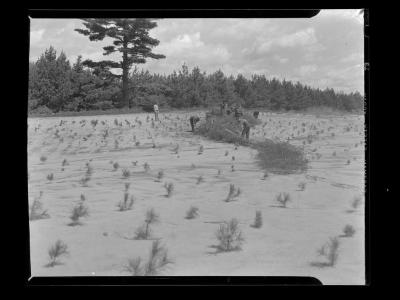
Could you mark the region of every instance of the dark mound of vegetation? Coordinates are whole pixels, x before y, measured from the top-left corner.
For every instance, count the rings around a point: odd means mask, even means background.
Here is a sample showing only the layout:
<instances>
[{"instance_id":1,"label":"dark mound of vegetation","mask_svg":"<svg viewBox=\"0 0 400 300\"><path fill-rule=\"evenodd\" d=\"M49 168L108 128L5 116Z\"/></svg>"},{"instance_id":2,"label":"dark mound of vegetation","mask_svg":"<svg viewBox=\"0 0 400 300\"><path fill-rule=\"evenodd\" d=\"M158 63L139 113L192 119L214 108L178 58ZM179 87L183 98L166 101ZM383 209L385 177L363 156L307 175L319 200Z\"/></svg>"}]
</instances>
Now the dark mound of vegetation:
<instances>
[{"instance_id":1,"label":"dark mound of vegetation","mask_svg":"<svg viewBox=\"0 0 400 300\"><path fill-rule=\"evenodd\" d=\"M212 111L209 115L208 120L200 124L195 133L202 135L208 138L213 140L231 143L242 145L248 145L249 143L247 140L241 137L241 124L231 115L224 116L220 116ZM250 126L253 127L261 122L261 121L246 113L241 117L246 119Z\"/></svg>"},{"instance_id":2,"label":"dark mound of vegetation","mask_svg":"<svg viewBox=\"0 0 400 300\"><path fill-rule=\"evenodd\" d=\"M305 171L307 167L307 161L301 148L297 147L286 142L277 142L267 139L263 141L248 141L241 137L241 124L232 116L222 116L218 117L211 114L207 121L202 123L198 128L195 133L199 134L213 140L241 145L249 146L259 151L256 157L258 164L264 169L276 174L287 174ZM244 114L243 116L248 122L251 128L260 123L260 120L256 119L252 116L248 114Z\"/></svg>"},{"instance_id":3,"label":"dark mound of vegetation","mask_svg":"<svg viewBox=\"0 0 400 300\"><path fill-rule=\"evenodd\" d=\"M307 167L307 161L301 148L297 147L286 142L277 142L267 139L264 141L252 143L252 147L258 150L258 153L256 157L258 163L262 168L267 170L273 173L282 174L286 174L300 172L305 171Z\"/></svg>"}]
</instances>

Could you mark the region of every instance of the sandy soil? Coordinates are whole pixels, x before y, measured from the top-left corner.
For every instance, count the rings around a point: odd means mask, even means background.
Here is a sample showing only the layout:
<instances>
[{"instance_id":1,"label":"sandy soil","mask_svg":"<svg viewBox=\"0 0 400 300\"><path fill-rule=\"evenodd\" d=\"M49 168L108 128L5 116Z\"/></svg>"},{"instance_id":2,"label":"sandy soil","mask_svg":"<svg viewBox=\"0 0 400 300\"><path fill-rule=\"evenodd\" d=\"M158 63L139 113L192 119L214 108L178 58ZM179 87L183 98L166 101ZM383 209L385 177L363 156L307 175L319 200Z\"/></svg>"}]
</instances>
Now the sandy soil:
<instances>
[{"instance_id":1,"label":"sandy soil","mask_svg":"<svg viewBox=\"0 0 400 300\"><path fill-rule=\"evenodd\" d=\"M260 113L262 123L251 131L251 139L267 138L285 140L304 147L310 162L306 173L291 175L270 175L264 180L263 172L255 162L256 151L247 147L209 141L189 132L188 112L161 114L161 123L152 124L151 114L28 119L28 140L29 204L43 191L41 201L51 218L30 221L31 267L33 276L131 276L124 269L128 259L140 256L144 259L148 257L152 240L132 240L135 230L144 222L146 210L153 207L160 217L160 222L152 226L153 238L160 238L174 263L161 271L159 275L207 275L314 276L326 284L365 284L364 229L364 204L350 213L352 199L359 195L364 201L364 116L315 116L311 115ZM242 250L215 254L216 233L220 223L237 217L245 239ZM356 231L352 237L340 237L338 262L332 267L317 267L311 263L325 261L316 251L332 237L340 236L346 224L352 225ZM71 210L80 200L81 193L85 195L90 215L82 219L82 226L68 226ZM45 267L49 261L48 250L59 238L68 245L69 254L59 260L63 263L52 267ZM125 182L130 182L129 192L136 198L132 210L119 212L116 204L123 199ZM282 192L290 193L292 200L285 208L277 207L275 196ZM231 182L243 192L236 201L225 202ZM84 187L80 182L86 171L86 162L94 169L91 179ZM200 216L191 220L184 218L191 205L198 207ZM263 226L257 229L252 227L256 210L262 211ZM165 197L164 182L173 182L175 189L170 197ZM164 170L164 178L158 183L156 177L159 170ZM125 168L131 171L130 178L124 178L121 171ZM304 191L298 189L299 182L307 184ZM143 165L147 162L151 168L146 172ZM115 172L113 165L116 161L120 166ZM55 179L48 181L47 176L52 173ZM203 176L203 182L197 183L198 176ZM95 127L90 120L99 120ZM48 159L42 163L40 156L44 156ZM63 159L68 161L68 165L62 166ZM205 148L199 155L200 144ZM106 129L109 135L104 138Z\"/></svg>"}]
</instances>

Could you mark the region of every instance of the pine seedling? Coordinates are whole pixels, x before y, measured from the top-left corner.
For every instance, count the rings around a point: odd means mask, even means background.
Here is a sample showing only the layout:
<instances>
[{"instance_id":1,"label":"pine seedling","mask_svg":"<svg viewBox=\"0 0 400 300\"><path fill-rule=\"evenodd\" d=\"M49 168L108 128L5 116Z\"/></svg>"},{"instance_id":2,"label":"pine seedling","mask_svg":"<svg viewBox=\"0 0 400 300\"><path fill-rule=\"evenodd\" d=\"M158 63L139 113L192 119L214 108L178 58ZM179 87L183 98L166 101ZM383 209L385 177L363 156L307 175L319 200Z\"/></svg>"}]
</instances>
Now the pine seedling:
<instances>
[{"instance_id":1,"label":"pine seedling","mask_svg":"<svg viewBox=\"0 0 400 300\"><path fill-rule=\"evenodd\" d=\"M353 226L349 225L346 225L343 230L343 236L346 237L351 237L355 234L355 230Z\"/></svg>"},{"instance_id":2,"label":"pine seedling","mask_svg":"<svg viewBox=\"0 0 400 300\"><path fill-rule=\"evenodd\" d=\"M262 215L261 211L259 210L257 210L255 216L254 225L253 223L252 227L257 228L261 228L263 224Z\"/></svg>"},{"instance_id":3,"label":"pine seedling","mask_svg":"<svg viewBox=\"0 0 400 300\"><path fill-rule=\"evenodd\" d=\"M84 205L83 201L80 202L80 203L73 208L71 214L70 218L72 222L67 225L71 226L82 225L80 219L89 215L88 208L88 207Z\"/></svg>"},{"instance_id":4,"label":"pine seedling","mask_svg":"<svg viewBox=\"0 0 400 300\"><path fill-rule=\"evenodd\" d=\"M164 187L166 190L167 194L165 196L169 198L171 196L174 189L174 187L173 183L166 183L165 182Z\"/></svg>"},{"instance_id":5,"label":"pine seedling","mask_svg":"<svg viewBox=\"0 0 400 300\"><path fill-rule=\"evenodd\" d=\"M217 247L219 251L224 252L236 250L240 250L242 244L244 240L242 233L240 230L238 225L239 223L237 219L233 218L228 222L221 223L216 233L216 236L219 242L219 244Z\"/></svg>"},{"instance_id":6,"label":"pine seedling","mask_svg":"<svg viewBox=\"0 0 400 300\"><path fill-rule=\"evenodd\" d=\"M197 217L198 215L198 211L199 209L197 207L191 206L187 212L186 213L186 217L184 218L189 219L193 219Z\"/></svg>"},{"instance_id":7,"label":"pine seedling","mask_svg":"<svg viewBox=\"0 0 400 300\"><path fill-rule=\"evenodd\" d=\"M52 267L58 264L60 264L59 259L60 257L68 254L68 247L63 241L59 240L57 240L55 244L49 248L48 253L50 260L48 264L45 266L50 267Z\"/></svg>"},{"instance_id":8,"label":"pine seedling","mask_svg":"<svg viewBox=\"0 0 400 300\"><path fill-rule=\"evenodd\" d=\"M286 208L287 203L292 200L291 199L291 198L289 194L287 193L281 193L276 197L276 201L280 204L281 207Z\"/></svg>"}]
</instances>

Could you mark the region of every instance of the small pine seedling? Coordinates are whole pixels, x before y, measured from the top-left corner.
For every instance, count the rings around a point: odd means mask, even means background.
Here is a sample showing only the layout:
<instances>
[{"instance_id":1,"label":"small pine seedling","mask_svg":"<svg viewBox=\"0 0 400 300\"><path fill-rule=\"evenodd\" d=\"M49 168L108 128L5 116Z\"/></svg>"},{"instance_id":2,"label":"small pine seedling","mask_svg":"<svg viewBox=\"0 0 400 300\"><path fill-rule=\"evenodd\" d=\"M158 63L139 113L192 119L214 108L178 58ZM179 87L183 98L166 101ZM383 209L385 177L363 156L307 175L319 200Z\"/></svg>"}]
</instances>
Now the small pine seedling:
<instances>
[{"instance_id":1,"label":"small pine seedling","mask_svg":"<svg viewBox=\"0 0 400 300\"><path fill-rule=\"evenodd\" d=\"M346 225L343 230L343 236L346 237L351 237L355 234L355 230L353 226L351 225Z\"/></svg>"},{"instance_id":2,"label":"small pine seedling","mask_svg":"<svg viewBox=\"0 0 400 300\"><path fill-rule=\"evenodd\" d=\"M80 219L81 217L85 217L89 215L88 208L83 203L83 201L80 202L80 203L73 208L71 214L70 218L72 222L67 225L72 226L81 225Z\"/></svg>"},{"instance_id":3,"label":"small pine seedling","mask_svg":"<svg viewBox=\"0 0 400 300\"><path fill-rule=\"evenodd\" d=\"M262 215L261 211L259 210L257 210L255 216L254 225L253 223L252 227L257 228L261 228L263 224Z\"/></svg>"},{"instance_id":4,"label":"small pine seedling","mask_svg":"<svg viewBox=\"0 0 400 300\"><path fill-rule=\"evenodd\" d=\"M55 244L49 248L48 253L50 260L48 264L45 266L50 267L52 267L58 264L60 264L59 259L62 256L68 254L68 247L63 241L59 240L57 240Z\"/></svg>"},{"instance_id":5,"label":"small pine seedling","mask_svg":"<svg viewBox=\"0 0 400 300\"><path fill-rule=\"evenodd\" d=\"M174 187L173 183L166 183L165 182L164 187L166 190L167 194L164 196L169 197L171 196L174 189Z\"/></svg>"},{"instance_id":6,"label":"small pine seedling","mask_svg":"<svg viewBox=\"0 0 400 300\"><path fill-rule=\"evenodd\" d=\"M186 213L186 217L184 218L189 219L193 219L197 217L198 215L198 211L199 209L197 207L191 206L187 212Z\"/></svg>"},{"instance_id":7,"label":"small pine seedling","mask_svg":"<svg viewBox=\"0 0 400 300\"><path fill-rule=\"evenodd\" d=\"M129 178L131 174L129 170L127 169L123 169L122 172L123 177L125 178Z\"/></svg>"},{"instance_id":8,"label":"small pine seedling","mask_svg":"<svg viewBox=\"0 0 400 300\"><path fill-rule=\"evenodd\" d=\"M239 228L239 223L237 219L234 218L229 221L222 223L216 233L216 236L219 242L217 249L222 252L232 251L241 249L241 246L244 240L242 233Z\"/></svg>"},{"instance_id":9,"label":"small pine seedling","mask_svg":"<svg viewBox=\"0 0 400 300\"><path fill-rule=\"evenodd\" d=\"M279 206L286 208L287 203L292 200L291 199L290 194L286 193L281 193L276 197L276 201L281 205Z\"/></svg>"}]
</instances>

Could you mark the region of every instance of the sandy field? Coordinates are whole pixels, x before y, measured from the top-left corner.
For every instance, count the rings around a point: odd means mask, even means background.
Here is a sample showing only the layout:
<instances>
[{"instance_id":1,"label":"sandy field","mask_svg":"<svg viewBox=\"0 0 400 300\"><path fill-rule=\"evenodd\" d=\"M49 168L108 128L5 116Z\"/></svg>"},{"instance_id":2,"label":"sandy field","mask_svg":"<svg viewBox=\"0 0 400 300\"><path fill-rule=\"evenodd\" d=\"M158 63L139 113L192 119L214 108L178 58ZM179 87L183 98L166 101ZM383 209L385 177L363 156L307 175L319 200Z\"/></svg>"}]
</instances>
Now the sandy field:
<instances>
[{"instance_id":1,"label":"sandy field","mask_svg":"<svg viewBox=\"0 0 400 300\"><path fill-rule=\"evenodd\" d=\"M262 123L251 130L251 139L267 138L286 141L303 147L309 161L308 171L300 174L264 176L264 171L255 162L256 149L211 141L191 133L188 118L193 113L186 112L160 113L160 122L152 123L153 114L111 115L101 116L28 118L28 174L29 204L42 193L40 199L50 218L30 220L31 276L132 276L124 268L130 258L140 257L146 261L154 239L160 239L173 262L159 272L161 276L314 276L324 284L365 284L364 205L364 117L355 115L336 116L332 115L320 116L302 114L261 112ZM216 252L215 246L218 242L215 233L221 223L237 217L244 239L241 251ZM334 236L339 238L338 258L336 265L323 267L314 264L326 260L316 252ZM146 211L152 208L159 216L159 222L151 225L152 237L147 240L134 239L134 233L144 222ZM49 261L48 249L59 239L68 245L68 254L60 258L60 263L52 267L46 266ZM82 193L90 214L81 220L81 225L69 226L71 211L81 200ZM130 183L129 194L135 196L132 210L119 211L117 205L124 197L125 183ZM291 199L286 208L278 206L275 197L282 192L290 193ZM230 184L240 188L242 193L233 201L226 202ZM257 209L262 212L263 225L260 229L252 227ZM198 218L186 219L186 212L191 206L198 207ZM350 237L343 237L343 228L347 225L353 226L356 232ZM89 163L93 174L87 183L82 182ZM170 197L166 197L165 183L173 183L174 189ZM363 203L354 210L351 205L354 197L361 197ZM158 181L157 175L161 169L165 175ZM130 171L130 176L123 176L123 169ZM304 190L299 188L299 183L304 183ZM206 112L199 112L203 118Z\"/></svg>"}]
</instances>

